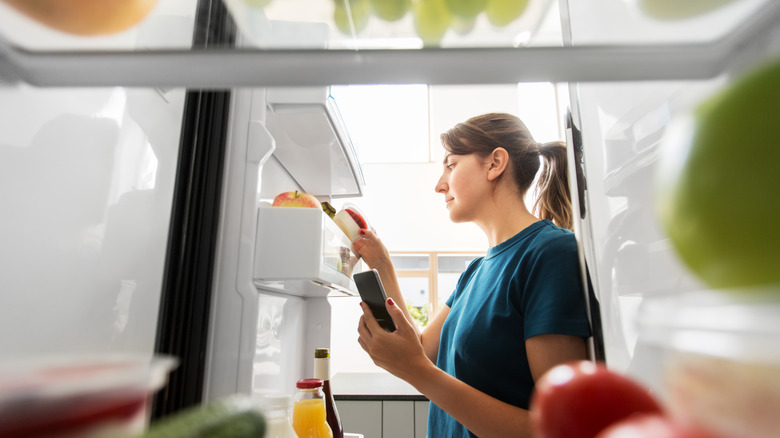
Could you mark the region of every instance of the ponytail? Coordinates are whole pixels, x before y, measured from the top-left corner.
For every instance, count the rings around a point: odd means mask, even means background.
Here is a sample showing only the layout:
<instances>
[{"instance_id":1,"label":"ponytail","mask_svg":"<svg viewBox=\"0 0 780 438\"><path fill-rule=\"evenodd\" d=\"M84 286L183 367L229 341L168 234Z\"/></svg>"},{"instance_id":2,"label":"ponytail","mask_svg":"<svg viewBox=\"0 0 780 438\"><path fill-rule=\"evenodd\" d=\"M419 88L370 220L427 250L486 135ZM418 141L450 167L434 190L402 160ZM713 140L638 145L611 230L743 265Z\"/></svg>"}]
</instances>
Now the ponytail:
<instances>
[{"instance_id":1,"label":"ponytail","mask_svg":"<svg viewBox=\"0 0 780 438\"><path fill-rule=\"evenodd\" d=\"M557 226L571 230L573 227L572 206L569 189L566 148L565 143L557 141L539 144L539 152L542 159L541 169L535 191L535 200L532 212L539 218L552 220Z\"/></svg>"}]
</instances>

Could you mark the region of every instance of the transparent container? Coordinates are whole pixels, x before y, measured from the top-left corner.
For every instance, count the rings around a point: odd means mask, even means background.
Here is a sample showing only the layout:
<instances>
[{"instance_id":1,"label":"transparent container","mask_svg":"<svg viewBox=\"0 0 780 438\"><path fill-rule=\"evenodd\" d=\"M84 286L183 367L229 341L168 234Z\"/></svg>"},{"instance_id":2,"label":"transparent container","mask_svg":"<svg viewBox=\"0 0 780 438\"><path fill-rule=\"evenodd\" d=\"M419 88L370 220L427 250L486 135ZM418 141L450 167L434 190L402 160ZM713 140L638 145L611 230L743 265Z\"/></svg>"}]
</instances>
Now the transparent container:
<instances>
[{"instance_id":1,"label":"transparent container","mask_svg":"<svg viewBox=\"0 0 780 438\"><path fill-rule=\"evenodd\" d=\"M662 395L670 413L684 422L691 423L720 435L735 438L762 438L777 437L780 430L780 355L780 285L770 288L695 292L646 300L639 314L639 332L644 341L657 347L661 355L661 369Z\"/></svg>"},{"instance_id":2,"label":"transparent container","mask_svg":"<svg viewBox=\"0 0 780 438\"><path fill-rule=\"evenodd\" d=\"M323 389L323 380L310 378L299 380L296 385L297 389L293 411L293 427L299 438L332 438L333 434L327 423L326 410Z\"/></svg>"},{"instance_id":3,"label":"transparent container","mask_svg":"<svg viewBox=\"0 0 780 438\"><path fill-rule=\"evenodd\" d=\"M112 355L88 356L64 356L23 359L8 359L0 361L0 437L68 438L89 437L122 437L136 436L145 430L149 422L150 402L152 395L166 384L169 372L177 366L177 359L166 356L124 356Z\"/></svg>"},{"instance_id":4,"label":"transparent container","mask_svg":"<svg viewBox=\"0 0 780 438\"><path fill-rule=\"evenodd\" d=\"M292 396L284 394L270 394L263 396L261 403L262 410L266 420L266 429L265 438L298 438L291 424L291 418Z\"/></svg>"}]
</instances>

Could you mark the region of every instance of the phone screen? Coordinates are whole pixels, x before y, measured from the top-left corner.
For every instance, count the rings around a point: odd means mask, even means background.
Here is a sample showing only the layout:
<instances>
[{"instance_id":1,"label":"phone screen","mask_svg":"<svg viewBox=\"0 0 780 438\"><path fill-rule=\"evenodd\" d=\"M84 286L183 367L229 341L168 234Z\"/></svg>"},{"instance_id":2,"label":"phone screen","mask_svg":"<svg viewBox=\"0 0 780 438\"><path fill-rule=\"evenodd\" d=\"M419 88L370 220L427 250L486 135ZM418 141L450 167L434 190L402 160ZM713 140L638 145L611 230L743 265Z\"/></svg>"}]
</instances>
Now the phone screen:
<instances>
[{"instance_id":1,"label":"phone screen","mask_svg":"<svg viewBox=\"0 0 780 438\"><path fill-rule=\"evenodd\" d=\"M381 280L376 270L370 270L352 275L354 279L362 300L368 305L377 321L386 331L390 332L395 331L396 328L385 306L386 294L382 285Z\"/></svg>"}]
</instances>

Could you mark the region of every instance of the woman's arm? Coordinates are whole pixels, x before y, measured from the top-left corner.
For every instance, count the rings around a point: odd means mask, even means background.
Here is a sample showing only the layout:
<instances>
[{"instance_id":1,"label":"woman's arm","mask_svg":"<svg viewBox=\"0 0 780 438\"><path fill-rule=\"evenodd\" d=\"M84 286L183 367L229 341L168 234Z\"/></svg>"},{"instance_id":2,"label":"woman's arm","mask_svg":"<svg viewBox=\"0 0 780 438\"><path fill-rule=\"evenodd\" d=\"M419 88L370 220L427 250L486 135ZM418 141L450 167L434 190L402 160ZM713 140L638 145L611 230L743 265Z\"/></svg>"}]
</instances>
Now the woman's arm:
<instances>
[{"instance_id":1,"label":"woman's arm","mask_svg":"<svg viewBox=\"0 0 780 438\"><path fill-rule=\"evenodd\" d=\"M354 243L355 248L369 267L377 270L386 293L396 304L408 321L414 321L402 295L395 270L386 248L376 234L366 229L363 234L363 238ZM449 312L449 308L445 306L428 325L421 333L416 325L412 324L429 359L435 363L438 352L440 331L445 318Z\"/></svg>"},{"instance_id":2,"label":"woman's arm","mask_svg":"<svg viewBox=\"0 0 780 438\"><path fill-rule=\"evenodd\" d=\"M398 328L396 332L388 333L381 329L365 305L359 326L360 344L376 364L409 383L435 404L480 437L531 437L529 411L498 400L472 387L441 370L430 360L413 327L405 318L401 309L394 303L388 302L387 307ZM560 335L540 335L528 339L526 343L532 374L535 380L554 365L570 360L587 357L585 341L579 337Z\"/></svg>"},{"instance_id":3,"label":"woman's arm","mask_svg":"<svg viewBox=\"0 0 780 438\"><path fill-rule=\"evenodd\" d=\"M494 398L460 381L438 368L428 357L411 323L404 317L401 309L389 300L387 307L398 328L394 333L388 333L380 327L366 305L361 305L365 314L361 317L358 330L360 335L359 342L361 346L371 357L375 364L381 367L412 385L432 402L451 415L467 428L480 437L530 437L529 411L508 404Z\"/></svg>"}]
</instances>

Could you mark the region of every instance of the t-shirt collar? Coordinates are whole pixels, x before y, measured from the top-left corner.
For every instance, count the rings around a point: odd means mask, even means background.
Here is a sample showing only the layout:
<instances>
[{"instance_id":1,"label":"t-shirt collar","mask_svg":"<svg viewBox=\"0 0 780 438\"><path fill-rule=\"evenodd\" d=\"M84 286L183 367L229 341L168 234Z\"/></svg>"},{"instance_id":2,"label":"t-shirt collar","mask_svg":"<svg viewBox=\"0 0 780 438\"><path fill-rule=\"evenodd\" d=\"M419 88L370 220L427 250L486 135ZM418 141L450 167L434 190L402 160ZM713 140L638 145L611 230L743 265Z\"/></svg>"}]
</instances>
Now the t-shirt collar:
<instances>
[{"instance_id":1,"label":"t-shirt collar","mask_svg":"<svg viewBox=\"0 0 780 438\"><path fill-rule=\"evenodd\" d=\"M505 251L534 233L539 229L549 223L551 223L547 218L533 223L510 238L493 247L489 248L484 259L489 259L494 257Z\"/></svg>"}]
</instances>

